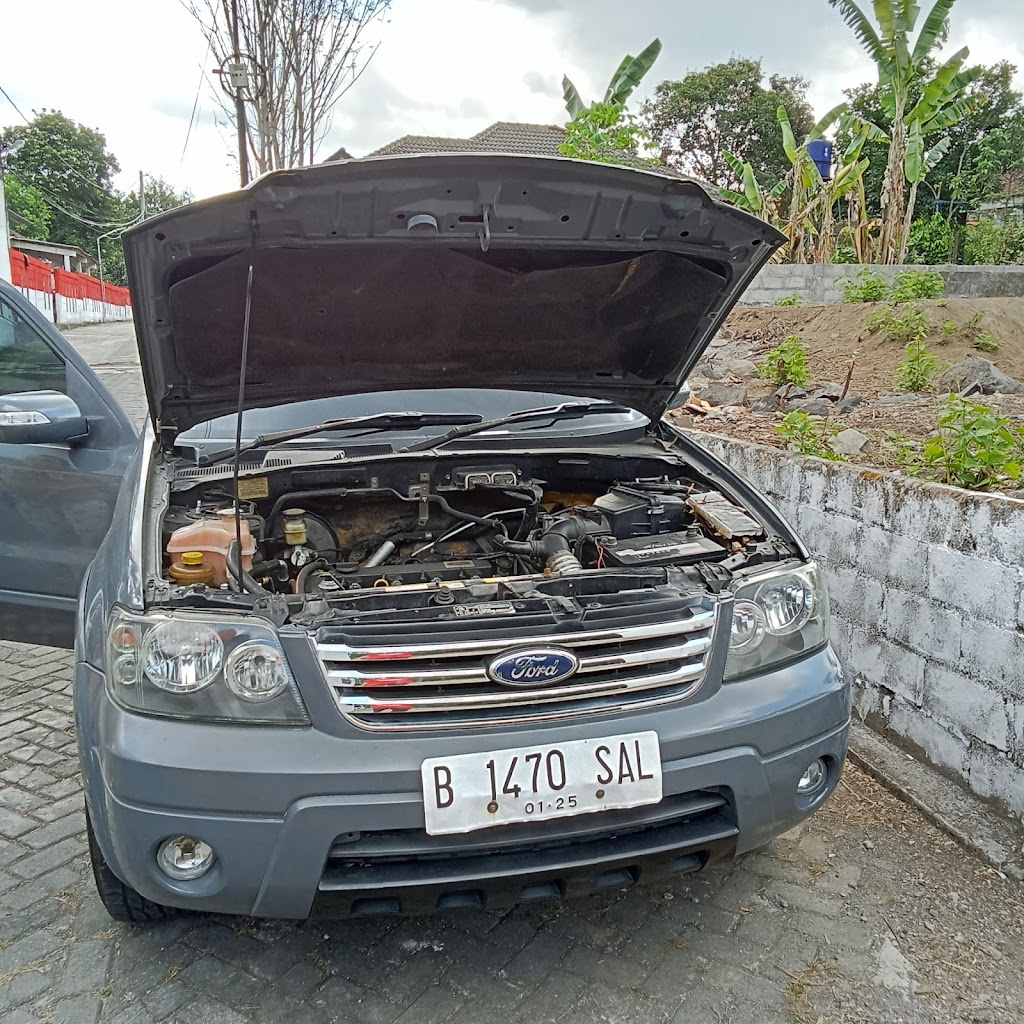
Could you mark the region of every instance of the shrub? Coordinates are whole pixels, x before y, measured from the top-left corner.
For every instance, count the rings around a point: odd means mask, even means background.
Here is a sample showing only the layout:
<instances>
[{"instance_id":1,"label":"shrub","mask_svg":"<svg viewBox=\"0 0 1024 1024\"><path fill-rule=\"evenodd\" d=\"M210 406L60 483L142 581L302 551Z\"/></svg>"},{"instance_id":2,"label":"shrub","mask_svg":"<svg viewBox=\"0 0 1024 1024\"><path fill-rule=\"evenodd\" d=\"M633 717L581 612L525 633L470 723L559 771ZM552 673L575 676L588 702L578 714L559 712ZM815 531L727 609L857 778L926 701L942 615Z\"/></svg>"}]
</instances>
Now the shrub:
<instances>
[{"instance_id":1,"label":"shrub","mask_svg":"<svg viewBox=\"0 0 1024 1024\"><path fill-rule=\"evenodd\" d=\"M802 297L797 292L788 296L782 297L776 300L775 305L777 307L795 307L801 305Z\"/></svg>"},{"instance_id":2,"label":"shrub","mask_svg":"<svg viewBox=\"0 0 1024 1024\"><path fill-rule=\"evenodd\" d=\"M912 342L906 348L906 357L897 367L895 382L896 389L903 392L923 392L929 389L934 379L947 366L928 351L923 338Z\"/></svg>"},{"instance_id":3,"label":"shrub","mask_svg":"<svg viewBox=\"0 0 1024 1024\"><path fill-rule=\"evenodd\" d=\"M834 249L831 259L831 264L855 264L859 263L857 252L854 246L846 244L840 244Z\"/></svg>"},{"instance_id":4,"label":"shrub","mask_svg":"<svg viewBox=\"0 0 1024 1024\"><path fill-rule=\"evenodd\" d=\"M949 221L940 214L935 214L930 218L920 218L914 221L909 237L907 262L913 264L943 264L949 262L952 246L953 233Z\"/></svg>"},{"instance_id":5,"label":"shrub","mask_svg":"<svg viewBox=\"0 0 1024 1024\"><path fill-rule=\"evenodd\" d=\"M987 330L978 334L974 341L974 347L982 352L990 353L998 351L1000 344Z\"/></svg>"},{"instance_id":6,"label":"shrub","mask_svg":"<svg viewBox=\"0 0 1024 1024\"><path fill-rule=\"evenodd\" d=\"M1021 435L1015 431L1011 419L994 412L991 408L973 403L958 396L952 396L938 416L939 431L925 443L921 457L923 467L934 477L953 485L975 490L985 490L1019 480L1021 475L1020 459L1022 443Z\"/></svg>"},{"instance_id":7,"label":"shrub","mask_svg":"<svg viewBox=\"0 0 1024 1024\"><path fill-rule=\"evenodd\" d=\"M927 313L915 304L908 304L902 307L886 307L873 310L866 320L866 328L873 333L883 332L888 340L906 345L913 342L922 341L927 337L932 324Z\"/></svg>"},{"instance_id":8,"label":"shrub","mask_svg":"<svg viewBox=\"0 0 1024 1024\"><path fill-rule=\"evenodd\" d=\"M1024 263L1024 224L1011 222L1003 225L992 219L985 219L966 229L964 245L963 262L969 265L987 264L1004 265L1016 265Z\"/></svg>"},{"instance_id":9,"label":"shrub","mask_svg":"<svg viewBox=\"0 0 1024 1024\"><path fill-rule=\"evenodd\" d=\"M981 311L976 311L969 319L967 322L967 327L971 329L976 329L981 326L981 325L984 320L985 314Z\"/></svg>"},{"instance_id":10,"label":"shrub","mask_svg":"<svg viewBox=\"0 0 1024 1024\"><path fill-rule=\"evenodd\" d=\"M853 279L844 278L844 300L848 303L855 303L885 301L889 294L889 287L883 275L864 266Z\"/></svg>"},{"instance_id":11,"label":"shrub","mask_svg":"<svg viewBox=\"0 0 1024 1024\"><path fill-rule=\"evenodd\" d=\"M955 320L946 320L942 325L940 343L948 343L958 331L959 326Z\"/></svg>"},{"instance_id":12,"label":"shrub","mask_svg":"<svg viewBox=\"0 0 1024 1024\"><path fill-rule=\"evenodd\" d=\"M813 420L808 414L798 411L793 411L786 414L781 423L775 426L775 430L784 441L787 448L801 455L818 457L832 461L844 461L844 458L831 449L828 442L834 437L837 431L826 423Z\"/></svg>"},{"instance_id":13,"label":"shrub","mask_svg":"<svg viewBox=\"0 0 1024 1024\"><path fill-rule=\"evenodd\" d=\"M763 361L758 368L759 376L780 385L791 384L804 388L812 381L808 365L806 347L799 335L791 335L783 343L767 352Z\"/></svg>"},{"instance_id":14,"label":"shrub","mask_svg":"<svg viewBox=\"0 0 1024 1024\"><path fill-rule=\"evenodd\" d=\"M937 271L913 271L902 272L895 277L890 296L894 301L901 302L919 299L929 299L940 298L945 292L945 281Z\"/></svg>"}]
</instances>

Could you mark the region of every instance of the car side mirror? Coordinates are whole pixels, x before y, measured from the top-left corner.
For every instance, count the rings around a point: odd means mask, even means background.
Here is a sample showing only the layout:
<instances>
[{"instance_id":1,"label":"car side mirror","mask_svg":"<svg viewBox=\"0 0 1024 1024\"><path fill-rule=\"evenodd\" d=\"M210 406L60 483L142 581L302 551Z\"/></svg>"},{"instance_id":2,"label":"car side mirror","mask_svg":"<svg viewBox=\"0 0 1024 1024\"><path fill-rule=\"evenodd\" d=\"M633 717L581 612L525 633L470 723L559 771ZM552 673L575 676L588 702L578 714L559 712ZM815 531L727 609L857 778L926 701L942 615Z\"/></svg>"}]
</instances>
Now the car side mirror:
<instances>
[{"instance_id":1,"label":"car side mirror","mask_svg":"<svg viewBox=\"0 0 1024 1024\"><path fill-rule=\"evenodd\" d=\"M64 394L54 391L36 391L0 395L0 443L15 444L60 443L71 443L86 436L89 431L88 421L74 401Z\"/></svg>"}]
</instances>

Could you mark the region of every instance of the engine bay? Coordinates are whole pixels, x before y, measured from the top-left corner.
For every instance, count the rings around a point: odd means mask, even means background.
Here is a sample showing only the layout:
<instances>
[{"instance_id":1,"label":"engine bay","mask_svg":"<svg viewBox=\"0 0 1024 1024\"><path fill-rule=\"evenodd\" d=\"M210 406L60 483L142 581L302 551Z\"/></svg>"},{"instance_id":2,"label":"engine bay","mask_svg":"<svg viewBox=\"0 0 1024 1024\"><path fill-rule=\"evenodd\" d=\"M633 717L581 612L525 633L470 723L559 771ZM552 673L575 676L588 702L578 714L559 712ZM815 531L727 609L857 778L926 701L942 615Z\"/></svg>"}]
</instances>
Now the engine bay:
<instances>
[{"instance_id":1,"label":"engine bay","mask_svg":"<svg viewBox=\"0 0 1024 1024\"><path fill-rule=\"evenodd\" d=\"M793 551L750 513L674 458L629 459L582 455L576 458L541 456L498 464L477 464L463 458L407 460L341 468L289 469L241 479L237 503L228 478L204 483L177 479L161 524L162 578L174 599L205 590L286 598L291 613L320 609L322 614L390 608L472 608L463 614L487 614L487 605L525 593L557 595L614 592L628 575L635 586L655 586L668 580L705 587L709 581L722 585L740 568L792 556Z\"/></svg>"}]
</instances>

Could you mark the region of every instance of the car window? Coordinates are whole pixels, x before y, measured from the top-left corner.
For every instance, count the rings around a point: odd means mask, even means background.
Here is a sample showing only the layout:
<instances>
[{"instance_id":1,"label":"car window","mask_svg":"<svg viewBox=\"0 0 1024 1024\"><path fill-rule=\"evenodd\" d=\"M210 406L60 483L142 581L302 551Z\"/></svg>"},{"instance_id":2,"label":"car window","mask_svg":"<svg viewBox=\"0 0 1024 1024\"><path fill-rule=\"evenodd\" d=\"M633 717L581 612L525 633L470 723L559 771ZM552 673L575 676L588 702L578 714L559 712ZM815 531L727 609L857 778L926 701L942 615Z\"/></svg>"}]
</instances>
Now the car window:
<instances>
[{"instance_id":1,"label":"car window","mask_svg":"<svg viewBox=\"0 0 1024 1024\"><path fill-rule=\"evenodd\" d=\"M0 298L0 395L13 393L46 390L66 391L66 367L63 359L46 341L39 331L4 300Z\"/></svg>"}]
</instances>

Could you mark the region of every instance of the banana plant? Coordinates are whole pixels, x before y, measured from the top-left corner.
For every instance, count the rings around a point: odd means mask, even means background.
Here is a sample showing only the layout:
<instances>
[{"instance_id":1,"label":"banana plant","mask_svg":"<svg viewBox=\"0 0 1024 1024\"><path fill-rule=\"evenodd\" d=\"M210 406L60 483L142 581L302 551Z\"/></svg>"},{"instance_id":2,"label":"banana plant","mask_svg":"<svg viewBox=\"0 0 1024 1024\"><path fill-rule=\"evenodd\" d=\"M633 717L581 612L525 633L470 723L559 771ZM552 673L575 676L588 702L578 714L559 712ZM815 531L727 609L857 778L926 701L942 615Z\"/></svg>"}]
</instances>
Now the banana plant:
<instances>
[{"instance_id":1,"label":"banana plant","mask_svg":"<svg viewBox=\"0 0 1024 1024\"><path fill-rule=\"evenodd\" d=\"M876 65L881 86L883 109L890 126L887 131L875 125L875 138L889 142L889 155L880 199L882 211L879 258L882 263L896 263L905 258L912 208L908 204L905 185L909 182L913 191L914 181L909 172L910 148L917 147L915 167L930 170L922 148L915 141L954 126L977 106L966 90L980 76L981 67L965 68L970 51L964 46L931 72L930 57L949 37L949 17L957 0L935 0L915 39L914 35L922 10L916 0L872 0L874 23L854 0L827 0L838 11ZM940 159L944 151L934 147L930 151Z\"/></svg>"},{"instance_id":2,"label":"banana plant","mask_svg":"<svg viewBox=\"0 0 1024 1024\"><path fill-rule=\"evenodd\" d=\"M726 152L722 155L741 184L742 192L726 188L718 189L721 197L739 208L755 214L773 224L779 224L780 214L778 201L785 192L787 184L784 179L767 190L763 189L751 164L742 161L732 153Z\"/></svg>"},{"instance_id":3,"label":"banana plant","mask_svg":"<svg viewBox=\"0 0 1024 1024\"><path fill-rule=\"evenodd\" d=\"M624 108L629 98L653 65L662 50L662 42L656 38L637 56L627 54L620 63L610 80L602 100L589 104L584 103L576 87L568 77L564 75L562 81L565 106L571 119L576 119L589 108L601 104Z\"/></svg>"},{"instance_id":4,"label":"banana plant","mask_svg":"<svg viewBox=\"0 0 1024 1024\"><path fill-rule=\"evenodd\" d=\"M789 219L785 228L789 241L789 257L791 262L804 263L811 259L824 262L829 260L835 244L833 208L835 204L856 182L855 173L860 150L848 159L844 156L844 164L833 179L825 181L810 155L809 145L822 137L840 119L846 117L848 105L844 103L836 106L819 120L801 143L797 143L790 119L784 106L778 106L777 117L780 125L784 150L793 167L789 177L791 195Z\"/></svg>"}]
</instances>

